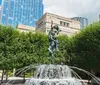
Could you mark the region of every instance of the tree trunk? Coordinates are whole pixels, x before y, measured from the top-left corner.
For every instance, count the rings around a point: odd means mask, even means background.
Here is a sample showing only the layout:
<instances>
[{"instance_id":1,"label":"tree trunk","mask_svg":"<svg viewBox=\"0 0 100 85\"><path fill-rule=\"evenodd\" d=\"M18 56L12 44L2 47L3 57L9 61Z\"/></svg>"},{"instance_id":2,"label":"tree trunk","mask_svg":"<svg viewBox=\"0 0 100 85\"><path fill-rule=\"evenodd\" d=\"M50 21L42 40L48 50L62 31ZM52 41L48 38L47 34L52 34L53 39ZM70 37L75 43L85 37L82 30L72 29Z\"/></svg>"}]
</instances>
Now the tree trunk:
<instances>
[{"instance_id":1,"label":"tree trunk","mask_svg":"<svg viewBox=\"0 0 100 85\"><path fill-rule=\"evenodd\" d=\"M3 81L4 74L4 70L3 68L2 73L1 81Z\"/></svg>"},{"instance_id":2,"label":"tree trunk","mask_svg":"<svg viewBox=\"0 0 100 85\"><path fill-rule=\"evenodd\" d=\"M34 68L32 71L32 76L34 76Z\"/></svg>"},{"instance_id":3,"label":"tree trunk","mask_svg":"<svg viewBox=\"0 0 100 85\"><path fill-rule=\"evenodd\" d=\"M6 82L8 79L8 70L6 70Z\"/></svg>"}]
</instances>

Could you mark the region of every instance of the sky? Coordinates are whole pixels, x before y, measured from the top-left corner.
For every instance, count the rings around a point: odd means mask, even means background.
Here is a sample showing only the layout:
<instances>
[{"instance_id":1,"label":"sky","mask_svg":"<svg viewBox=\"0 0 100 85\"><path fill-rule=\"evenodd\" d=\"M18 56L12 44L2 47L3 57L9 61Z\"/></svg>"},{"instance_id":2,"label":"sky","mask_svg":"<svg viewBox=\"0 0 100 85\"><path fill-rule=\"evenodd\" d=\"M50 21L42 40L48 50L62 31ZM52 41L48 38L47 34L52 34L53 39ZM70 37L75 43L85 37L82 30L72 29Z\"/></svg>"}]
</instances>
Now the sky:
<instances>
[{"instance_id":1,"label":"sky","mask_svg":"<svg viewBox=\"0 0 100 85\"><path fill-rule=\"evenodd\" d=\"M90 24L91 23L99 20L100 8L100 0L43 0L44 6L44 13L47 12L53 13L59 15L66 17L84 17L88 18Z\"/></svg>"}]
</instances>

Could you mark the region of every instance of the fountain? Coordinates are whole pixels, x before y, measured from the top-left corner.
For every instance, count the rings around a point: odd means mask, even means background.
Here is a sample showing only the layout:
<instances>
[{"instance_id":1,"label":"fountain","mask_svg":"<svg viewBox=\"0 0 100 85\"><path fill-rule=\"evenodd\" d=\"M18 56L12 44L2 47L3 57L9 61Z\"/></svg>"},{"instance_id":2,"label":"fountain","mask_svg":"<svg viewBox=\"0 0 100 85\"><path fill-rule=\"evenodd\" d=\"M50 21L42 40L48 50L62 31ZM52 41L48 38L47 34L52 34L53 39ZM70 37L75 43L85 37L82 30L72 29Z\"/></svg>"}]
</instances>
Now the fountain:
<instances>
[{"instance_id":1,"label":"fountain","mask_svg":"<svg viewBox=\"0 0 100 85\"><path fill-rule=\"evenodd\" d=\"M54 65L50 64L52 65L41 65L37 66L37 70L35 75L34 78L31 78L25 82L25 85L83 85L81 81L80 83L80 80L76 78L72 77L72 73L70 68L66 65Z\"/></svg>"}]
</instances>

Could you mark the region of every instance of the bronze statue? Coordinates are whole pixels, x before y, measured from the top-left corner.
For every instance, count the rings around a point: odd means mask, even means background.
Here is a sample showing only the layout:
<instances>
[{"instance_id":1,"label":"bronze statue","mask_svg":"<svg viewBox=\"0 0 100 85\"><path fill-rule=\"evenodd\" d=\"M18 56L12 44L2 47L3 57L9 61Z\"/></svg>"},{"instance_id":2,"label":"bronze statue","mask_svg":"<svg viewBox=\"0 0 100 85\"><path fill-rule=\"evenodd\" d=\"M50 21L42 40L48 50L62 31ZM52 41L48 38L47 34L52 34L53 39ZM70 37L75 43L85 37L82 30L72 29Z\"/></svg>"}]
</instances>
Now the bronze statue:
<instances>
[{"instance_id":1,"label":"bronze statue","mask_svg":"<svg viewBox=\"0 0 100 85\"><path fill-rule=\"evenodd\" d=\"M60 30L58 25L52 26L53 22L51 25L51 28L48 35L49 43L49 49L48 47L49 53L52 57L51 60L53 64L54 62L54 55L56 51L59 51L58 47L58 43L57 36L61 30Z\"/></svg>"}]
</instances>

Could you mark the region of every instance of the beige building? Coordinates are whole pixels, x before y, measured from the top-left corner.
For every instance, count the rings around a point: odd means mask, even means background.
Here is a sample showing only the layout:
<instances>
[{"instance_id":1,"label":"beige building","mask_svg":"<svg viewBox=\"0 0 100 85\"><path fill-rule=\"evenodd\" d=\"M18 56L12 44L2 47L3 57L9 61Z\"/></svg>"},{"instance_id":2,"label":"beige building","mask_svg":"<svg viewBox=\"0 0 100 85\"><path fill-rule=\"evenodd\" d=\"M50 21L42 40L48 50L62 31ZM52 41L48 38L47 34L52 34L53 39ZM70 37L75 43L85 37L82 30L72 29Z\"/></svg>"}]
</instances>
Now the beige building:
<instances>
[{"instance_id":1,"label":"beige building","mask_svg":"<svg viewBox=\"0 0 100 85\"><path fill-rule=\"evenodd\" d=\"M76 33L80 31L80 22L75 20L72 20L69 18L64 17L57 15L49 13L45 13L41 19L37 21L36 26L36 31L43 32L47 34L48 34L49 31L51 27L51 21L53 21L53 26L57 24L59 25L61 31L60 34L67 34L68 36L72 36L71 35Z\"/></svg>"},{"instance_id":2,"label":"beige building","mask_svg":"<svg viewBox=\"0 0 100 85\"><path fill-rule=\"evenodd\" d=\"M20 32L35 32L35 27L25 25L21 24L19 24L18 23L17 28Z\"/></svg>"}]
</instances>

